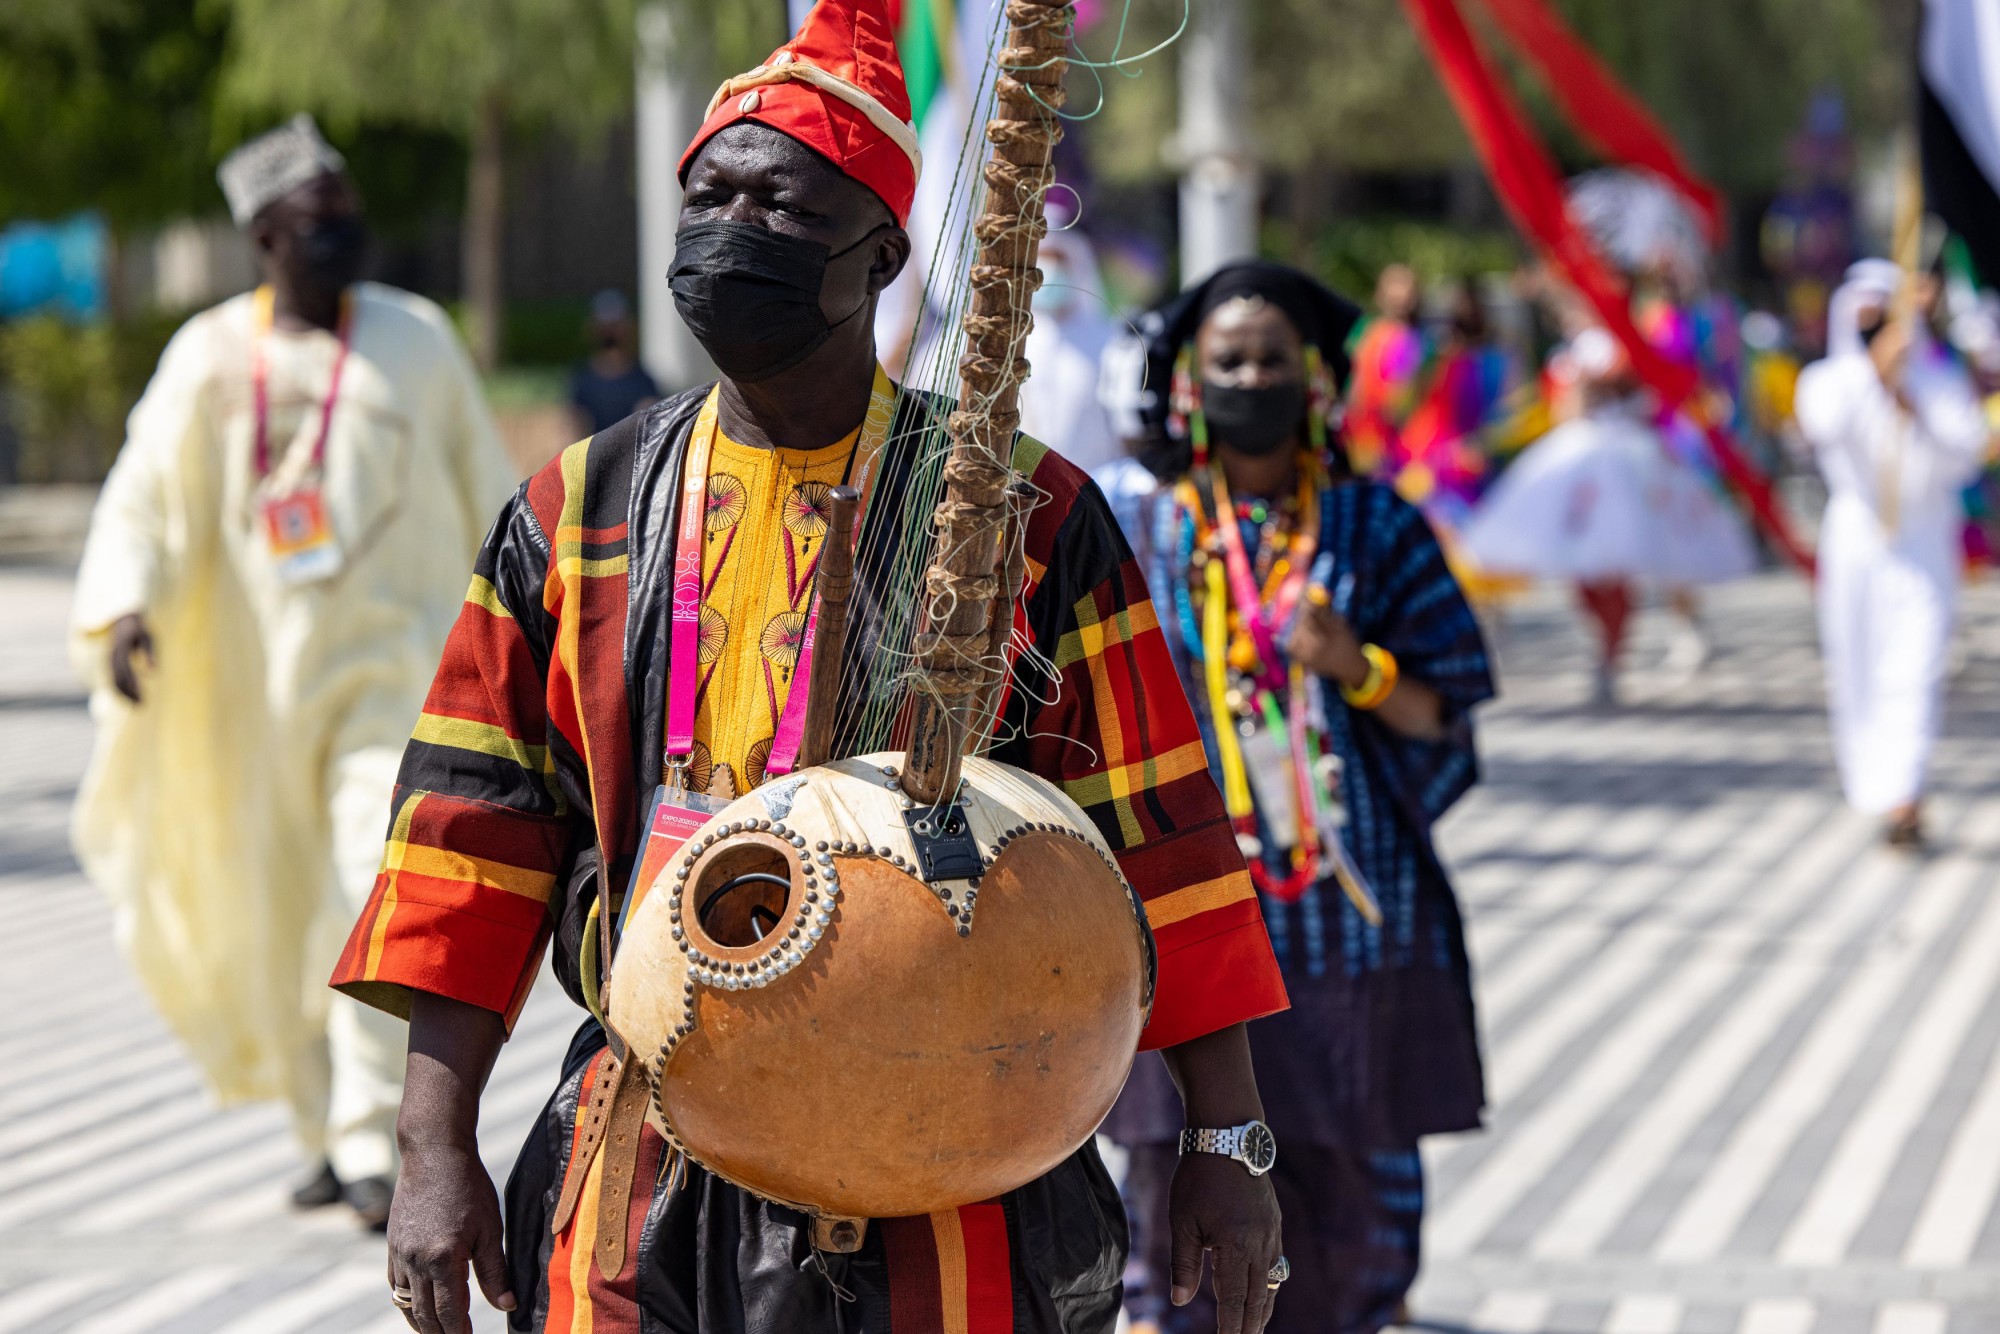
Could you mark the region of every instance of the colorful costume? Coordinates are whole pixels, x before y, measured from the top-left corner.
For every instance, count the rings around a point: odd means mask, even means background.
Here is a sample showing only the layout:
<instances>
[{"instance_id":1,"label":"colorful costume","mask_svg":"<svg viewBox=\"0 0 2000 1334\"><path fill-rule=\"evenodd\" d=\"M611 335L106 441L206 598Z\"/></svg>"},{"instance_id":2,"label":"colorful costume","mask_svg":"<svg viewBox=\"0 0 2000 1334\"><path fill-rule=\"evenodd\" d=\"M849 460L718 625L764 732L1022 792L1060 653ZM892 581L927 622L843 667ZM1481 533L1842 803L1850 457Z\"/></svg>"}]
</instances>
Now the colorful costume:
<instances>
[{"instance_id":1,"label":"colorful costume","mask_svg":"<svg viewBox=\"0 0 2000 1334\"><path fill-rule=\"evenodd\" d=\"M1292 1001L1291 1011L1251 1026L1252 1046L1269 1122L1285 1147L1275 1170L1294 1275L1271 1330L1372 1330L1390 1322L1417 1271L1422 1199L1421 1136L1478 1128L1485 1096L1460 912L1430 838L1431 826L1477 778L1468 712L1493 691L1478 627L1422 517L1381 483L1321 480L1312 487L1303 519L1335 588L1350 588L1345 612L1359 637L1395 653L1403 672L1433 687L1445 698L1449 735L1439 742L1411 741L1341 702L1337 688L1313 679L1302 684L1319 699L1326 753L1336 758L1347 823L1338 834L1380 903L1384 923L1372 927L1330 874L1288 896L1266 892L1262 906ZM1203 649L1188 631L1207 617L1207 593L1187 558L1191 549L1219 562L1219 543L1189 541L1206 524L1181 501L1164 497L1155 516L1155 549L1181 555L1155 564L1153 580L1184 608L1170 626L1169 642L1191 698L1205 699ZM1134 1148L1140 1194L1161 1190L1172 1166L1173 1100L1159 1063L1143 1062L1106 1131ZM1294 542L1301 518L1295 511L1261 523L1239 515L1244 542L1265 570ZM1269 885L1277 888L1291 869L1259 784L1252 784ZM1205 1312L1159 1313L1169 1329L1202 1330ZM1204 738L1216 756L1218 728L1202 715Z\"/></svg>"},{"instance_id":2,"label":"colorful costume","mask_svg":"<svg viewBox=\"0 0 2000 1334\"><path fill-rule=\"evenodd\" d=\"M1459 907L1431 841L1431 826L1477 779L1469 712L1494 692L1480 631L1423 516L1385 484L1342 476L1340 465L1304 455L1295 493L1278 499L1231 498L1216 469L1199 465L1132 508L1147 531L1148 581L1164 608L1172 660L1200 721L1206 751L1245 846L1258 848L1261 902L1294 1007L1249 1029L1267 1118L1283 1146L1274 1172L1293 1275L1268 1327L1271 1331L1373 1331L1391 1322L1417 1271L1424 1182L1416 1145L1423 1135L1478 1128L1485 1095ZM1214 1328L1207 1298L1178 1311L1164 1302L1169 1252L1164 1210L1179 1124L1163 1064L1142 1059L1105 1132L1133 1152L1127 1199L1135 1220L1133 1315L1178 1334ZM1443 699L1446 735L1438 741L1412 741L1286 660L1277 643L1307 579L1327 590L1360 639L1394 654L1402 673L1430 685ZM1273 265L1224 269L1151 327L1170 346L1190 341L1211 293L1309 281ZM1312 285L1300 302L1324 312L1300 329L1308 340L1338 331L1346 304ZM1373 903L1343 890L1332 868L1342 852L1373 891ZM1303 793L1301 781L1323 790L1331 774L1346 821Z\"/></svg>"},{"instance_id":3,"label":"colorful costume","mask_svg":"<svg viewBox=\"0 0 2000 1334\"><path fill-rule=\"evenodd\" d=\"M528 482L493 526L401 775L384 869L333 981L346 993L402 1014L417 990L516 1015L552 938L556 972L569 996L595 1013L604 975L597 934L615 922L668 751L742 792L762 779L788 705L809 681L801 632L830 522L826 485L843 478L866 495L840 661L846 688L828 750L841 756L908 747L911 573L928 558L947 402L894 389L878 369L874 399L856 437L815 451L754 451L723 439L703 465L711 390L677 395L573 447ZM926 1216L873 1220L858 1250L817 1250L807 1215L755 1196L675 1154L648 1127L613 1175L583 1112L607 1065L607 1036L595 1017L584 1022L506 1190L507 1250L518 1330L594 1334L1015 1331L1019 1334L1106 1334L1116 1320L1125 1234L1117 1196L1091 1145L1005 1197ZM1094 823L1145 905L1159 964L1144 1046L1173 1046L1283 1008L1285 997L1247 873L1203 761L1198 729L1178 692L1153 688L1173 667L1143 580L1100 497L1080 472L1041 444L1013 436L1011 465L1041 497L1022 527L1026 585L1014 610L1016 647L990 755L1057 784ZM876 193L899 222L910 215L916 161L907 98L882 0L821 0L797 38L759 69L725 83L686 162L720 129L748 119L797 138ZM676 534L692 480L706 507L681 548ZM626 1232L607 1271L599 1219ZM630 1188L623 1214L601 1209Z\"/></svg>"},{"instance_id":4,"label":"colorful costume","mask_svg":"<svg viewBox=\"0 0 2000 1334\"><path fill-rule=\"evenodd\" d=\"M1406 423L1417 405L1428 351L1422 333L1404 320L1378 316L1362 325L1352 347L1353 374L1344 433L1353 468L1361 475L1377 475L1406 454L1402 438Z\"/></svg>"},{"instance_id":5,"label":"colorful costume","mask_svg":"<svg viewBox=\"0 0 2000 1334\"><path fill-rule=\"evenodd\" d=\"M1494 424L1508 390L1509 369L1505 355L1495 347L1476 345L1450 346L1435 359L1427 372L1424 396L1402 429L1388 469L1399 495L1421 508L1435 530L1452 533L1461 529L1490 480L1491 470L1484 434Z\"/></svg>"},{"instance_id":6,"label":"colorful costume","mask_svg":"<svg viewBox=\"0 0 2000 1334\"><path fill-rule=\"evenodd\" d=\"M666 683L674 671L703 670L711 683L753 681L751 714L761 725L793 685L753 618L705 630L702 664L669 661L670 577L681 457L703 393L680 395L563 454L511 502L489 539L397 789L395 826L382 875L335 979L342 990L400 1012L417 989L514 1014L553 934L558 975L580 1004L588 990L578 960L601 861L622 887L636 846L642 799L660 779ZM593 1020L582 1029L542 1126L532 1135L508 1189L510 1264L526 1306L518 1328L542 1330L833 1330L837 1312L902 1329L979 1328L1008 1308L1022 1331L1099 1329L1116 1309L1122 1236L1115 1194L1089 1148L1052 1175L992 1205L877 1227L856 1256L817 1256L798 1213L757 1200L697 1169L633 1200L635 1263L609 1278L592 1266L584 1208L561 1237L547 1226L603 1035ZM1193 720L1179 695L1141 687L1172 669L1144 584L1097 493L1060 458L1024 439L1014 464L1052 499L1030 521L1025 625L1037 650L1018 667L995 757L1053 779L1093 817L1147 903L1162 964L1147 1046L1172 1045L1284 1005L1254 895L1204 765ZM712 488L705 568L727 543L813 560L812 523L784 523L810 509L814 479L845 463L838 449L769 462L798 483ZM865 662L877 638L889 570L924 533L903 514L913 417L932 409L906 397L864 523L850 655ZM733 755L760 727L717 725L744 702L724 695L696 734L713 755ZM785 570L744 565L737 578L774 583ZM751 595L714 581L707 603ZM755 778L754 739L743 752L741 782Z\"/></svg>"},{"instance_id":7,"label":"colorful costume","mask_svg":"<svg viewBox=\"0 0 2000 1334\"><path fill-rule=\"evenodd\" d=\"M1596 582L1638 580L1677 586L1721 582L1754 570L1757 557L1746 526L1709 470L1671 447L1650 404L1641 395L1599 391L1590 407L1524 451L1487 493L1461 535L1465 551L1483 572ZM1588 378L1609 385L1616 376L1616 355L1607 335L1593 329L1577 339L1575 358L1595 367ZM1693 445L1706 460L1706 446L1697 439Z\"/></svg>"}]
</instances>

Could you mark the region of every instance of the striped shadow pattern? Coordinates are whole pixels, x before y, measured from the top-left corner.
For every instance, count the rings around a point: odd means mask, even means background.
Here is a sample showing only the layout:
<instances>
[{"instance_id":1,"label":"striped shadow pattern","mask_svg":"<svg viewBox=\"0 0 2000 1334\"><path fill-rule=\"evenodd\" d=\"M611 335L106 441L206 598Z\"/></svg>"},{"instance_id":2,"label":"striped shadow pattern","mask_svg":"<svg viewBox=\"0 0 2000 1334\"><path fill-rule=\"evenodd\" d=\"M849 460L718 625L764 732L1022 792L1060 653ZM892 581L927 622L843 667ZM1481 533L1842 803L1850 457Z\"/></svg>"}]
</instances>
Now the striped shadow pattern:
<instances>
[{"instance_id":1,"label":"striped shadow pattern","mask_svg":"<svg viewBox=\"0 0 2000 1334\"><path fill-rule=\"evenodd\" d=\"M1662 622L1642 616L1629 705L1611 714L1586 709L1587 653L1560 594L1535 594L1496 628L1506 692L1483 720L1487 781L1444 825L1443 844L1468 907L1495 1103L1490 1132L1428 1145L1433 1190L1426 1272L1412 1302L1422 1326L1452 1334L1973 1334L2000 1328L2000 589L1974 589L1967 613L1968 664L1952 685L1951 735L1938 753L1934 854L1915 860L1885 854L1833 790L1809 600L1797 581L1774 576L1709 595L1716 658L1693 683L1645 667L1663 654ZM381 1244L335 1214L292 1215L282 1201L298 1166L276 1108L215 1111L117 959L103 902L75 873L63 831L91 732L61 652L66 579L9 569L0 592L20 628L0 648L0 924L13 948L0 991L0 1331L393 1333L406 1327L387 1305ZM482 1127L489 1165L500 1176L549 1084L574 1018L554 987L538 986L497 1069ZM477 1302L479 1334L499 1334L501 1321Z\"/></svg>"},{"instance_id":2,"label":"striped shadow pattern","mask_svg":"<svg viewBox=\"0 0 2000 1334\"><path fill-rule=\"evenodd\" d=\"M1873 824L1844 809L1834 782L1809 590L1776 576L1713 591L1704 600L1716 654L1697 678L1677 679L1665 669L1672 624L1657 612L1643 618L1621 709L1586 708L1588 649L1561 596L1549 590L1511 609L1495 629L1503 671L1503 701L1484 718L1485 785L1447 819L1441 843L1465 901L1489 1063L1490 1131L1426 1145L1433 1190L1424 1275L1412 1304L1423 1327L1450 1331L1747 1334L2000 1331L2000 610L1996 589L1971 590L1930 811L1934 847L1920 858L1881 849Z\"/></svg>"},{"instance_id":3,"label":"striped shadow pattern","mask_svg":"<svg viewBox=\"0 0 2000 1334\"><path fill-rule=\"evenodd\" d=\"M67 846L67 817L91 742L91 726L63 649L71 580L52 572L0 567L0 603L9 609L11 635L0 638L0 799L10 814L0 825L0 930L11 956L0 980L0 1333L149 1334L398 1334L408 1327L388 1304L383 1245L341 1210L295 1215L285 1199L302 1170L281 1112L274 1105L217 1111L116 953L106 903L78 874ZM547 1093L576 1018L556 986L539 987L496 1069L482 1122L482 1148L499 1181ZM478 1334L501 1334L503 1318L476 1301Z\"/></svg>"}]
</instances>

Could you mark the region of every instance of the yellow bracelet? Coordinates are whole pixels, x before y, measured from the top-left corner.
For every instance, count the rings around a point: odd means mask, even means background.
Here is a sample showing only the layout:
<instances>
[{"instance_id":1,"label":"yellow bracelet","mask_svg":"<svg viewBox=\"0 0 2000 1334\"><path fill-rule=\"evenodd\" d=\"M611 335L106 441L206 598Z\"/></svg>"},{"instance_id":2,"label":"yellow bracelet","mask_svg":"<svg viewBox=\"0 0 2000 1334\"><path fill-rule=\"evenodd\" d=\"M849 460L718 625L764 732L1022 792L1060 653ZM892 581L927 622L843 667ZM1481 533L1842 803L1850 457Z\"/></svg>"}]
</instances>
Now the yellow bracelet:
<instances>
[{"instance_id":1,"label":"yellow bracelet","mask_svg":"<svg viewBox=\"0 0 2000 1334\"><path fill-rule=\"evenodd\" d=\"M1399 680L1399 666L1395 657L1387 650L1373 644L1363 644L1361 650L1369 665L1369 674L1358 688L1342 687L1342 696L1351 707L1363 711L1371 711L1381 707L1395 690Z\"/></svg>"}]
</instances>

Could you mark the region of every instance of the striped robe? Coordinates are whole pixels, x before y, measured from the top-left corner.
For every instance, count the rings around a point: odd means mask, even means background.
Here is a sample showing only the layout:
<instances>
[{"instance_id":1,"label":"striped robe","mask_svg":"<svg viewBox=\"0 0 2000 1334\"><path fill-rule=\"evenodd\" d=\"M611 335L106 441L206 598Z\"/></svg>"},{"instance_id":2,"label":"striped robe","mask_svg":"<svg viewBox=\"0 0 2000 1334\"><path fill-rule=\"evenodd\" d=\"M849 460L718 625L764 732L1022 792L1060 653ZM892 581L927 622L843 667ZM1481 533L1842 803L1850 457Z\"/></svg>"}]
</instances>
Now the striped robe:
<instances>
[{"instance_id":1,"label":"striped robe","mask_svg":"<svg viewBox=\"0 0 2000 1334\"><path fill-rule=\"evenodd\" d=\"M638 842L643 802L660 780L670 654L671 568L682 453L706 389L674 397L567 451L521 489L492 529L403 767L382 872L332 983L352 996L406 1014L413 990L441 994L515 1017L553 937L556 974L580 1001L582 924L600 885L623 886ZM1110 1329L1117 1310L1125 1228L1115 1192L1089 1147L1043 1179L988 1205L874 1227L858 1255L816 1257L802 1218L694 1169L679 1190L635 1194L636 1261L615 1282L565 1257L589 1252L547 1226L605 1038L592 1021L577 1035L559 1085L508 1186L509 1257L522 1307L515 1328L575 1331L1073 1331ZM1090 815L1145 901L1160 955L1156 1002L1142 1045L1162 1048L1283 1008L1286 998L1260 915L1141 574L1094 485L1057 455L1023 438L1014 463L1049 499L1027 524L1028 585L1017 617L1038 650L1016 668L994 757L1055 781ZM925 529L904 521L917 428L938 406L912 395L901 405L859 550L852 655L874 651L893 557Z\"/></svg>"}]
</instances>

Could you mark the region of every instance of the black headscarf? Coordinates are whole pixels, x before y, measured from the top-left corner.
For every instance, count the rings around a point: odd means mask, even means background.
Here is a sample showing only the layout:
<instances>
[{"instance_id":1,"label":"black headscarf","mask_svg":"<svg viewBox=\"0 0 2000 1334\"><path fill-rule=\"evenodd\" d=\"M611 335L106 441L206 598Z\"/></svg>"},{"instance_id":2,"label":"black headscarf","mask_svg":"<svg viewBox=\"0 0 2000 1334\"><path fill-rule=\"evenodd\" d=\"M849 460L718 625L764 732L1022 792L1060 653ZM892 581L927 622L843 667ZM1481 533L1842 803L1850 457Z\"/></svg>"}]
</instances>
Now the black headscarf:
<instances>
[{"instance_id":1,"label":"black headscarf","mask_svg":"<svg viewBox=\"0 0 2000 1334\"><path fill-rule=\"evenodd\" d=\"M1143 432L1134 454L1162 479L1184 473L1191 457L1189 440L1169 429L1170 393L1177 356L1195 338L1204 319L1219 307L1237 298L1258 297L1281 309L1307 343L1317 348L1338 393L1344 394L1353 368L1346 343L1361 314L1360 309L1305 273L1286 265L1256 259L1228 265L1164 304L1141 315L1134 323L1145 348L1145 382L1140 411Z\"/></svg>"}]
</instances>

